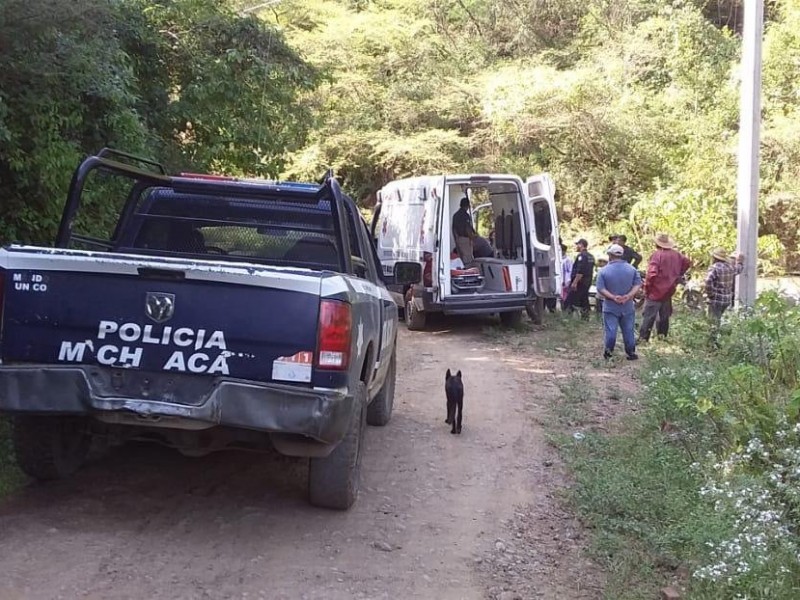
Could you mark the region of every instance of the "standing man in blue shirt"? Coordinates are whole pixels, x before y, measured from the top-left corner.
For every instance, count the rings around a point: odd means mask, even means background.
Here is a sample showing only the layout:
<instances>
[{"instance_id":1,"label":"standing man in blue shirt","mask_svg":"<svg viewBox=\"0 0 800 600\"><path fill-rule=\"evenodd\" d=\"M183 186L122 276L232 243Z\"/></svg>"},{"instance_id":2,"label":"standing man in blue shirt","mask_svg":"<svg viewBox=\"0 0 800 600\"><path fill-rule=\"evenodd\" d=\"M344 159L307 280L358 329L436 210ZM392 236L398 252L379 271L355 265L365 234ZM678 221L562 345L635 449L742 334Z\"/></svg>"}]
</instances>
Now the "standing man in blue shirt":
<instances>
[{"instance_id":1,"label":"standing man in blue shirt","mask_svg":"<svg viewBox=\"0 0 800 600\"><path fill-rule=\"evenodd\" d=\"M606 251L609 258L609 264L601 269L598 274L596 284L597 294L604 298L603 307L604 337L604 356L607 360L611 357L616 344L617 330L621 328L626 355L628 360L637 360L635 331L634 333L635 311L633 299L640 288L642 284L641 276L637 269L623 260L624 248L618 244L612 244Z\"/></svg>"}]
</instances>

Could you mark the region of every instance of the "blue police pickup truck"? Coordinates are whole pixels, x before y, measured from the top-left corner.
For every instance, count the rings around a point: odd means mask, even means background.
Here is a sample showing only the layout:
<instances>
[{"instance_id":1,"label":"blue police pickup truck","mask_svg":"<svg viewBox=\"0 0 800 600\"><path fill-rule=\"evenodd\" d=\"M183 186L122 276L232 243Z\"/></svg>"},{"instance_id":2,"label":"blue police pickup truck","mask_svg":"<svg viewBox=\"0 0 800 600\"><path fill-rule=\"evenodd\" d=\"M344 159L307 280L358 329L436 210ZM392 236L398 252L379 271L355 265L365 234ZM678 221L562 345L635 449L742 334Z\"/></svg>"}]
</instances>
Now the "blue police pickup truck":
<instances>
[{"instance_id":1,"label":"blue police pickup truck","mask_svg":"<svg viewBox=\"0 0 800 600\"><path fill-rule=\"evenodd\" d=\"M118 444L130 439L159 441L193 457L222 449L274 450L289 456L309 457L308 498L316 506L347 510L357 498L365 424L386 425L392 412L396 372L397 307L384 284L418 281L419 266L400 262L390 278L382 273L368 230L355 205L329 173L321 184L280 183L190 174L170 176L159 164L107 149L83 161L73 176L55 247L8 246L0 250L0 411L11 417L14 452L22 471L39 480L66 477L83 464L94 439ZM85 218L87 203L117 203L119 218L106 228Z\"/></svg>"}]
</instances>

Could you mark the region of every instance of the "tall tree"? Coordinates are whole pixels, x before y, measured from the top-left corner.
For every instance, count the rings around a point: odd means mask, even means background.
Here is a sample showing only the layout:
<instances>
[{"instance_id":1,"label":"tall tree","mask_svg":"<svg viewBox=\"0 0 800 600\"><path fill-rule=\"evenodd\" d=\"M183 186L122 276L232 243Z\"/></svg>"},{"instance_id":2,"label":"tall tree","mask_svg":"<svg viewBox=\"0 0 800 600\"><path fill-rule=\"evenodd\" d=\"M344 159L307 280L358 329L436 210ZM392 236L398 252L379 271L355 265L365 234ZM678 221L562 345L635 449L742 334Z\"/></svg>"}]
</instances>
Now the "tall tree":
<instances>
[{"instance_id":1,"label":"tall tree","mask_svg":"<svg viewBox=\"0 0 800 600\"><path fill-rule=\"evenodd\" d=\"M316 85L316 72L289 47L278 30L252 15L240 15L224 0L6 0L0 9L0 197L0 240L52 241L70 177L81 156L111 145L165 161L170 167L275 176L282 169L287 150L301 146L310 122L307 110L297 103L298 93ZM89 207L88 218L104 229L114 217L114 208L98 200Z\"/></svg>"}]
</instances>

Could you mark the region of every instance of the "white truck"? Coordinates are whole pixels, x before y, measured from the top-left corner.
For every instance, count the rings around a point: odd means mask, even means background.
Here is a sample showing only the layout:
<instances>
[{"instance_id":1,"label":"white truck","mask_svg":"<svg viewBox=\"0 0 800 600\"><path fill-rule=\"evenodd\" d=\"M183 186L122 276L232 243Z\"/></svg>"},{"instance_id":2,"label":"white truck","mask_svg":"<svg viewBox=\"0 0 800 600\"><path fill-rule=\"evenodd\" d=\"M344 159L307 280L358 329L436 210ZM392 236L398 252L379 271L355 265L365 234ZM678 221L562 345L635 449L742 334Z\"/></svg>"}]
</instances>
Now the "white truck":
<instances>
[{"instance_id":1,"label":"white truck","mask_svg":"<svg viewBox=\"0 0 800 600\"><path fill-rule=\"evenodd\" d=\"M519 176L508 174L463 174L416 177L392 181L379 190L372 222L372 232L384 273L391 273L396 262L419 262L424 269L420 282L391 290L402 295L407 327L413 330L424 329L428 312L441 312L448 314L499 314L502 324L512 326L520 321L524 309L536 323L541 319L544 298L559 296L561 288L561 256L557 217L554 200L555 184L548 174L535 175L523 182ZM450 267L456 245L452 230L452 219L464 197L469 198L474 226L477 232L488 244L482 243L484 252L477 253L472 269L467 272Z\"/></svg>"}]
</instances>

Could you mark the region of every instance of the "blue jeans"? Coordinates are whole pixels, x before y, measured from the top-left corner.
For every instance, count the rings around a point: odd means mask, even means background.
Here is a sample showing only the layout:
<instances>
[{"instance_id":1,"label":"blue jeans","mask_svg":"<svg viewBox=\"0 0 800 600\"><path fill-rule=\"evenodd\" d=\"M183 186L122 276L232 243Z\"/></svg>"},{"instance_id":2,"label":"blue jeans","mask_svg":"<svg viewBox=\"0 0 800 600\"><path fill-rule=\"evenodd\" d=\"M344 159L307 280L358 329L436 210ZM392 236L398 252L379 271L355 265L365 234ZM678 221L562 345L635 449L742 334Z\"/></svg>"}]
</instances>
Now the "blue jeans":
<instances>
[{"instance_id":1,"label":"blue jeans","mask_svg":"<svg viewBox=\"0 0 800 600\"><path fill-rule=\"evenodd\" d=\"M604 340L605 352L612 353L615 347L618 327L622 332L625 351L629 356L635 353L636 349L636 342L634 329L635 319L635 313L619 315L609 312L603 312L604 334Z\"/></svg>"}]
</instances>

